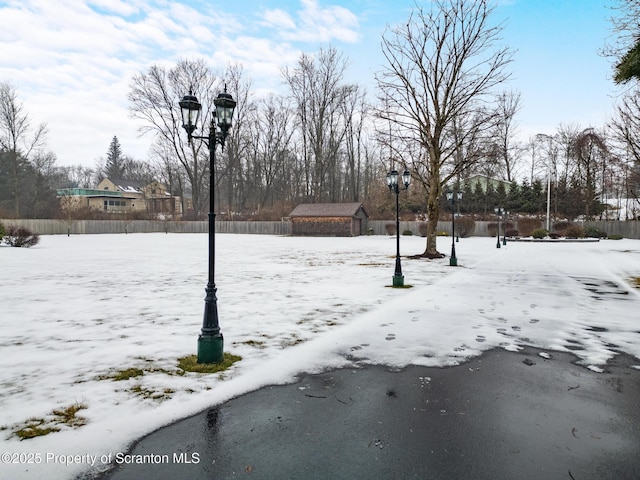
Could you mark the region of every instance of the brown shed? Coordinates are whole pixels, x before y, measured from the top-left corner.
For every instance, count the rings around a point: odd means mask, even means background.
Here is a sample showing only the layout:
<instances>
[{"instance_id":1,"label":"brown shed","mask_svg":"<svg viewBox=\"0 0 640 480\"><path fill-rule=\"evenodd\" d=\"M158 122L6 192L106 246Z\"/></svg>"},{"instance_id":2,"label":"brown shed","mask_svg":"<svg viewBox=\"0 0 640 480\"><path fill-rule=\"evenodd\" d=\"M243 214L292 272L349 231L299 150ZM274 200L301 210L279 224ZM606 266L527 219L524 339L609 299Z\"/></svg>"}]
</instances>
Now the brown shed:
<instances>
[{"instance_id":1,"label":"brown shed","mask_svg":"<svg viewBox=\"0 0 640 480\"><path fill-rule=\"evenodd\" d=\"M318 203L314 204L300 204L290 214L293 235L298 236L357 236L367 231L367 225L368 215L361 203Z\"/></svg>"}]
</instances>

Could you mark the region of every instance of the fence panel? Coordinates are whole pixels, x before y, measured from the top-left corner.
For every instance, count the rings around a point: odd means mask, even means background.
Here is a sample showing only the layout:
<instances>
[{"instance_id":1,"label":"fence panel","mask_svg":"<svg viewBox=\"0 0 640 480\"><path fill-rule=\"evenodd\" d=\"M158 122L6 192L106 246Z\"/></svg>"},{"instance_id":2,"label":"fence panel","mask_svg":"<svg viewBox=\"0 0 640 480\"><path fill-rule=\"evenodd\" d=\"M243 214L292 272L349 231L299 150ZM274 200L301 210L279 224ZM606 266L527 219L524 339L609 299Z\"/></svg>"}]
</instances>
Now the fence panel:
<instances>
[{"instance_id":1,"label":"fence panel","mask_svg":"<svg viewBox=\"0 0 640 480\"><path fill-rule=\"evenodd\" d=\"M0 219L0 223L9 226L24 227L42 235L89 234L116 234L160 232L169 233L208 233L208 221L169 221L123 220L78 220L69 222L63 220L41 219ZM223 233L285 235L291 235L291 225L289 221L276 221L272 222L264 221L249 222L239 221L221 221L216 223L216 232ZM640 239L640 221L590 221L581 223L582 227L593 226L609 234L618 234L626 238ZM391 232L395 233L395 220L368 220L368 228L372 235L388 235L387 225L391 225ZM408 221L400 221L400 233L409 230L414 235L422 235L421 229L426 222ZM496 221L476 221L472 236L489 236L488 226ZM451 234L451 221L438 221L437 231Z\"/></svg>"}]
</instances>

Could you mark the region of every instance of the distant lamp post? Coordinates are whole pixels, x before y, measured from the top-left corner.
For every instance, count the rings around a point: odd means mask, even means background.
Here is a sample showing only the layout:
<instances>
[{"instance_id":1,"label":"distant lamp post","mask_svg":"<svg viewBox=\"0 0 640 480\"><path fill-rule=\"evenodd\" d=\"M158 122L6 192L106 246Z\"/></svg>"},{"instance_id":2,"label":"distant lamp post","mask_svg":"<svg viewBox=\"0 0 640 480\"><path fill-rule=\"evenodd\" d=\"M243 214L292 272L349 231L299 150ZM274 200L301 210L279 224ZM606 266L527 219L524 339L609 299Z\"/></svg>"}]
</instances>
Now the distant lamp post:
<instances>
[{"instance_id":1,"label":"distant lamp post","mask_svg":"<svg viewBox=\"0 0 640 480\"><path fill-rule=\"evenodd\" d=\"M500 223L501 217L504 213L504 209L503 209L499 207L495 207L494 210L497 216L498 216L497 233L497 239L496 248L501 248L500 239Z\"/></svg>"},{"instance_id":2,"label":"distant lamp post","mask_svg":"<svg viewBox=\"0 0 640 480\"><path fill-rule=\"evenodd\" d=\"M226 91L226 86L224 91L214 101L215 110L212 114L212 118L209 128L208 136L194 136L193 133L196 129L202 107L197 98L191 92L183 97L179 104L182 114L183 128L187 131L189 144L194 139L200 140L207 145L209 152L209 198L208 231L209 242L208 253L208 282L206 287L205 306L203 324L198 340L197 363L222 363L224 359L223 344L223 336L220 329L218 316L215 278L215 235L214 190L215 184L214 177L216 144L220 144L223 151L228 132L232 125L232 119L236 102Z\"/></svg>"},{"instance_id":3,"label":"distant lamp post","mask_svg":"<svg viewBox=\"0 0 640 480\"><path fill-rule=\"evenodd\" d=\"M387 184L391 192L396 194L396 255L395 270L393 278L393 287L404 287L404 277L401 270L400 249L399 215L399 195L400 191L399 178L400 176L397 170L392 170L387 175ZM411 180L411 173L406 169L401 176L401 180L404 185L405 191L409 187Z\"/></svg>"},{"instance_id":4,"label":"distant lamp post","mask_svg":"<svg viewBox=\"0 0 640 480\"><path fill-rule=\"evenodd\" d=\"M450 203L451 207L452 219L452 244L450 260L450 266L457 266L457 259L455 249L455 243L456 239L455 230L455 205L456 197L459 202L462 199L463 193L459 191L458 192L448 191L446 194L447 199Z\"/></svg>"},{"instance_id":5,"label":"distant lamp post","mask_svg":"<svg viewBox=\"0 0 640 480\"><path fill-rule=\"evenodd\" d=\"M506 229L508 224L509 218L509 211L505 211L504 214L503 231L503 236L502 245L505 246L507 245L506 233Z\"/></svg>"}]
</instances>

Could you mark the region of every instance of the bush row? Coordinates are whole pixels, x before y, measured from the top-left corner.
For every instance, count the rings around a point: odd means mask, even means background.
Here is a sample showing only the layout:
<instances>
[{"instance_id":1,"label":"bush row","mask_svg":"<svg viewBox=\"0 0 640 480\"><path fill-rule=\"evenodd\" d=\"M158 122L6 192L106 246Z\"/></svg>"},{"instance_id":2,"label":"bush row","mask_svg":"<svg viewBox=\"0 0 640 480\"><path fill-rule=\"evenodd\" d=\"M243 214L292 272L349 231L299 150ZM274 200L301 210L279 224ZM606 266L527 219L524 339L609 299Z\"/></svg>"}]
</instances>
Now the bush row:
<instances>
[{"instance_id":1,"label":"bush row","mask_svg":"<svg viewBox=\"0 0 640 480\"><path fill-rule=\"evenodd\" d=\"M508 237L526 237L543 238L547 237L554 238L599 238L620 239L623 237L616 234L609 235L596 227L591 226L583 227L568 221L561 221L554 223L551 231L543 228L541 219L524 217L517 220L517 226L511 221L507 220L500 223L500 230ZM475 229L475 220L469 216L462 216L455 219L455 230L457 236L464 238L472 235ZM487 225L489 236L496 236L498 232L498 222L492 222ZM387 235L395 235L395 223L389 223L385 225ZM424 237L427 235L427 223L423 222L418 225L420 235ZM401 235L412 235L411 230L404 230ZM437 232L437 236L448 236L448 232Z\"/></svg>"}]
</instances>

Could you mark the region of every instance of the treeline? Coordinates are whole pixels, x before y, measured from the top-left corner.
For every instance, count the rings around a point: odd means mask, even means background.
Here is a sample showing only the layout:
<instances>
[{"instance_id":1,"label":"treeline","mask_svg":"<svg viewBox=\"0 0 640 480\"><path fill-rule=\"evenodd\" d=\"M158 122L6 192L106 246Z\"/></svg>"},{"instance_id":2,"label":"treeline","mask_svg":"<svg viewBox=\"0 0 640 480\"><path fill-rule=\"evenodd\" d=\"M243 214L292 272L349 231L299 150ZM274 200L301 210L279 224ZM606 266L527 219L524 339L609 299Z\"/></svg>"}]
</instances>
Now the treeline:
<instances>
[{"instance_id":1,"label":"treeline","mask_svg":"<svg viewBox=\"0 0 640 480\"><path fill-rule=\"evenodd\" d=\"M531 184L525 179L520 183L514 182L507 187L504 183L499 183L496 187L490 182L484 190L480 183L459 185L453 185L452 190L456 192L460 191L464 194L462 199L456 202L456 213L471 214L484 218L492 217L495 213L495 208L501 208L505 211L516 213L534 215L546 212L547 206L553 218L560 219L566 218L574 219L583 215L587 208L584 190L580 185L551 184L551 195L547 195L547 185L540 180L536 180ZM601 218L607 207L597 199L593 199L589 208L594 218ZM444 211L451 211L451 204L447 201L445 193L442 198L441 204Z\"/></svg>"},{"instance_id":2,"label":"treeline","mask_svg":"<svg viewBox=\"0 0 640 480\"><path fill-rule=\"evenodd\" d=\"M285 87L283 94L257 98L241 67L233 64L220 76L201 61L183 60L172 68L154 66L132 78L129 96L131 113L141 121L141 130L154 140L149 159L142 161L126 155L115 136L96 166L57 167L55 153L46 149L46 125L33 128L12 84L0 81L0 217L52 218L61 214L55 189L70 187L92 188L105 176L162 181L173 194L191 202L183 207L189 218L206 218L209 194L209 157L207 147L197 142L190 145L180 123L179 100L190 87L203 105L203 125L209 125L214 96L226 86L238 103L232 128L223 152L218 149L215 167L215 200L220 219L278 219L286 215L300 202L363 202L372 218L393 218L395 197L389 193L384 180L390 168L411 169L415 181L401 197L403 213L416 218L426 212L429 189L433 187L427 170L418 170L429 152L414 149L416 143L404 142L403 133L384 119L384 107L375 103L361 86L344 81L348 61L334 48L301 55L296 65L281 72ZM618 106L610 123L598 129L561 125L555 133L536 135L524 143L517 138L517 116L521 103L519 93L504 91L495 97L494 125L484 133L457 146L441 173L441 180L464 191L460 212L489 215L497 205L514 213L543 214L547 207L547 186L550 186L550 209L555 218L602 218L605 198L638 198L640 191L640 108L639 93L631 89ZM511 182L511 187L483 188L467 183L475 174ZM440 210L448 215L449 208L442 189ZM205 135L203 127L196 134Z\"/></svg>"}]
</instances>

